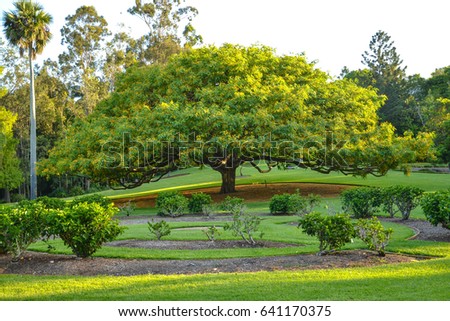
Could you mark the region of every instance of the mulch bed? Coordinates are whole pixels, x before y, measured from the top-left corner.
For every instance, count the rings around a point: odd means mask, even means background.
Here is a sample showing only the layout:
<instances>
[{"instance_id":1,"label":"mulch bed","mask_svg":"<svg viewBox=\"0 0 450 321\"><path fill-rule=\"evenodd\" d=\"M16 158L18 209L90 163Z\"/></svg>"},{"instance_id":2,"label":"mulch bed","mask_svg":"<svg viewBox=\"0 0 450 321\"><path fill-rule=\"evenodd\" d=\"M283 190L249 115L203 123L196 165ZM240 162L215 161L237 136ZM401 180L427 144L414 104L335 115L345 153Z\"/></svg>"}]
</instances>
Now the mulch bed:
<instances>
[{"instance_id":1,"label":"mulch bed","mask_svg":"<svg viewBox=\"0 0 450 321\"><path fill-rule=\"evenodd\" d=\"M315 184L311 183L280 183L278 184L263 184L241 185L236 186L236 192L229 195L242 198L248 201L249 199L253 202L264 201L268 201L274 194L293 193L298 189L302 195L315 194L321 195L323 197L334 197L339 196L341 192L352 187L348 185ZM157 195L157 194L145 195L147 196L114 200L115 205L120 206L130 201L135 203L138 208L154 207ZM222 202L227 195L220 193L220 187L214 187L210 188L204 188L187 191L183 191L182 194L189 197L194 193L202 192L210 195L214 202Z\"/></svg>"},{"instance_id":2,"label":"mulch bed","mask_svg":"<svg viewBox=\"0 0 450 321\"><path fill-rule=\"evenodd\" d=\"M290 256L249 258L206 260L134 260L99 258L78 259L72 256L41 253L27 252L19 262L12 264L6 256L0 256L0 273L9 274L55 275L67 275L88 276L101 275L124 276L152 274L188 274L234 272L244 272L292 270L326 269L360 267L416 261L422 258L393 254L388 254L383 258L370 251L341 251L330 255L319 256L311 254Z\"/></svg>"}]
</instances>

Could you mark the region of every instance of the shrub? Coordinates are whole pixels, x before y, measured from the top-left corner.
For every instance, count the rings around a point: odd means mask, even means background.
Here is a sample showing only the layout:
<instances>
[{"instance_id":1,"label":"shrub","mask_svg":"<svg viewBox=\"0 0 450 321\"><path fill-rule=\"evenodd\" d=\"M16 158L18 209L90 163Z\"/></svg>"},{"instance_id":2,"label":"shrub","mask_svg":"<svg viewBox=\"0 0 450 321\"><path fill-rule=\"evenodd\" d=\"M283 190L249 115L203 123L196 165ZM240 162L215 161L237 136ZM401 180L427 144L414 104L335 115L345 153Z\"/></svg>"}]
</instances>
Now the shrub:
<instances>
[{"instance_id":1,"label":"shrub","mask_svg":"<svg viewBox=\"0 0 450 321\"><path fill-rule=\"evenodd\" d=\"M380 256L385 256L385 247L389 244L390 237L393 231L392 229L385 229L377 218L373 218L371 219L359 219L357 222L355 227L357 236L367 245L370 250L377 251Z\"/></svg>"},{"instance_id":2,"label":"shrub","mask_svg":"<svg viewBox=\"0 0 450 321\"><path fill-rule=\"evenodd\" d=\"M373 216L377 211L382 202L381 192L379 188L367 187L360 187L358 188L350 189L345 191L341 193L341 198L343 210L352 214L356 218L369 218Z\"/></svg>"},{"instance_id":3,"label":"shrub","mask_svg":"<svg viewBox=\"0 0 450 321\"><path fill-rule=\"evenodd\" d=\"M225 211L234 215L243 213L245 207L244 203L244 199L236 197L227 196L224 200L221 205L221 209Z\"/></svg>"},{"instance_id":4,"label":"shrub","mask_svg":"<svg viewBox=\"0 0 450 321\"><path fill-rule=\"evenodd\" d=\"M70 204L71 208L81 203L87 203L91 204L94 203L99 205L105 209L109 208L112 203L112 201L108 198L98 194L90 194L92 195L88 195L75 198Z\"/></svg>"},{"instance_id":5,"label":"shrub","mask_svg":"<svg viewBox=\"0 0 450 321\"><path fill-rule=\"evenodd\" d=\"M308 214L301 218L298 226L302 228L303 232L310 236L314 236L318 238L319 242L319 255L323 255L331 251L339 250L342 246L351 241L355 234L354 228L349 216L345 214L338 214L334 216L321 215L320 213L314 212Z\"/></svg>"},{"instance_id":6,"label":"shrub","mask_svg":"<svg viewBox=\"0 0 450 321\"><path fill-rule=\"evenodd\" d=\"M163 215L167 215L173 217L179 216L184 214L187 208L188 204L188 199L176 191L171 191L165 192L159 194L156 201L156 206L159 210L158 214Z\"/></svg>"},{"instance_id":7,"label":"shrub","mask_svg":"<svg viewBox=\"0 0 450 321\"><path fill-rule=\"evenodd\" d=\"M98 250L105 243L113 240L124 231L125 227L120 227L118 221L111 218L117 213L118 209L110 203L106 208L97 203L78 202L57 213L52 219L53 228L52 229L52 234L57 235L62 239L65 245L71 248L73 253L79 257L86 257L90 256Z\"/></svg>"},{"instance_id":8,"label":"shrub","mask_svg":"<svg viewBox=\"0 0 450 321\"><path fill-rule=\"evenodd\" d=\"M419 205L421 197L424 191L418 187L410 186L403 186L397 185L399 186L393 186L390 190L393 196L394 202L401 214L403 220L407 220L410 216L412 210Z\"/></svg>"},{"instance_id":9,"label":"shrub","mask_svg":"<svg viewBox=\"0 0 450 321\"><path fill-rule=\"evenodd\" d=\"M44 196L36 198L36 201L42 203L45 208L50 209L59 209L61 210L65 208L66 206L66 202L63 200L57 198L53 198L45 196Z\"/></svg>"},{"instance_id":10,"label":"shrub","mask_svg":"<svg viewBox=\"0 0 450 321\"><path fill-rule=\"evenodd\" d=\"M71 187L69 194L69 196L77 196L85 194L85 190L81 187L80 186L76 186L72 188Z\"/></svg>"},{"instance_id":11,"label":"shrub","mask_svg":"<svg viewBox=\"0 0 450 321\"><path fill-rule=\"evenodd\" d=\"M381 194L383 210L389 214L392 219L398 211L399 211L395 204L396 195L395 193L395 189L394 185L389 187L384 188L381 190Z\"/></svg>"},{"instance_id":12,"label":"shrub","mask_svg":"<svg viewBox=\"0 0 450 321\"><path fill-rule=\"evenodd\" d=\"M312 212L315 206L316 206L321 203L321 198L319 195L311 194L305 197L302 197L298 192L295 194L290 195L289 204L289 211L293 213L294 214L302 216L308 214Z\"/></svg>"},{"instance_id":13,"label":"shrub","mask_svg":"<svg viewBox=\"0 0 450 321\"><path fill-rule=\"evenodd\" d=\"M203 193L194 193L189 200L188 204L188 208L190 213L195 214L202 213L203 211L203 206L206 206L211 204L212 203L212 199L210 195Z\"/></svg>"},{"instance_id":14,"label":"shrub","mask_svg":"<svg viewBox=\"0 0 450 321\"><path fill-rule=\"evenodd\" d=\"M290 197L291 195L287 193L283 193L285 194L279 194L273 195L270 201L269 207L270 211L270 213L275 215L280 214L288 214L290 211L290 206L289 208L290 202Z\"/></svg>"},{"instance_id":15,"label":"shrub","mask_svg":"<svg viewBox=\"0 0 450 321\"><path fill-rule=\"evenodd\" d=\"M215 211L216 213L216 207L212 204L208 204L210 205L203 205L202 208L202 214L208 217L209 218L214 215Z\"/></svg>"},{"instance_id":16,"label":"shrub","mask_svg":"<svg viewBox=\"0 0 450 321\"><path fill-rule=\"evenodd\" d=\"M245 213L235 213L233 216L233 223L228 223L224 226L224 230L230 230L234 236L239 236L245 241L249 244L253 245L257 244L253 237L255 233L259 230L259 227L261 220L259 217ZM260 233L260 238L263 238L263 233Z\"/></svg>"},{"instance_id":17,"label":"shrub","mask_svg":"<svg viewBox=\"0 0 450 321\"><path fill-rule=\"evenodd\" d=\"M37 241L45 234L46 224L46 217L49 213L49 210L45 208L43 204L39 202L31 202L27 203L23 203L19 206L13 207L2 207L0 210L0 251L12 254L14 260L18 259L23 252L29 247L29 245Z\"/></svg>"},{"instance_id":18,"label":"shrub","mask_svg":"<svg viewBox=\"0 0 450 321\"><path fill-rule=\"evenodd\" d=\"M120 206L118 206L119 209L121 214L128 216L129 216L134 212L136 208L136 204L133 202L132 202L129 200L128 202Z\"/></svg>"},{"instance_id":19,"label":"shrub","mask_svg":"<svg viewBox=\"0 0 450 321\"><path fill-rule=\"evenodd\" d=\"M450 190L446 191L440 191L433 193L428 194L423 197L421 201L421 205L423 209L425 215L427 219L432 225L436 226L441 223L444 228L450 229Z\"/></svg>"},{"instance_id":20,"label":"shrub","mask_svg":"<svg viewBox=\"0 0 450 321\"><path fill-rule=\"evenodd\" d=\"M170 235L171 231L171 229L169 225L166 221L162 220L162 221L154 223L153 221L148 223L147 222L150 233L156 236L157 240L161 240L162 237Z\"/></svg>"},{"instance_id":21,"label":"shrub","mask_svg":"<svg viewBox=\"0 0 450 321\"><path fill-rule=\"evenodd\" d=\"M203 230L203 231L207 237L211 242L215 242L216 238L216 234L219 235L220 235L220 231L217 229L215 225L209 227L205 230Z\"/></svg>"}]
</instances>

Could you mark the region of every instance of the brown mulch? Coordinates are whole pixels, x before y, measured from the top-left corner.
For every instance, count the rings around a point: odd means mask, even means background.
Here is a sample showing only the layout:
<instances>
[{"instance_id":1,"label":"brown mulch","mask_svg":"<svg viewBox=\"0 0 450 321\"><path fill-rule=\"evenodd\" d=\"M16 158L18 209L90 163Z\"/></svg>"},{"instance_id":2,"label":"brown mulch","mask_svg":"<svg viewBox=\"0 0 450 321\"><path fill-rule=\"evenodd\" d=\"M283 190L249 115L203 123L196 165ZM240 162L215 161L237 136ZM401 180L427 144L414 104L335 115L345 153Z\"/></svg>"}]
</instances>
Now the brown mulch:
<instances>
[{"instance_id":1,"label":"brown mulch","mask_svg":"<svg viewBox=\"0 0 450 321\"><path fill-rule=\"evenodd\" d=\"M279 183L274 184L263 184L241 185L236 186L236 192L231 194L226 195L220 193L220 187L214 187L191 190L182 192L183 195L189 197L194 193L202 192L210 195L215 203L223 201L226 196L230 195L234 197L238 197L243 198L248 201L256 202L261 201L268 201L274 194L293 193L298 189L302 195L317 194L323 197L334 197L339 196L341 192L352 187L348 185L314 184L312 183ZM122 205L130 201L135 203L138 208L154 207L157 196L157 193L133 198L119 199L114 200L115 205L118 206Z\"/></svg>"},{"instance_id":2,"label":"brown mulch","mask_svg":"<svg viewBox=\"0 0 450 321\"><path fill-rule=\"evenodd\" d=\"M307 254L289 256L209 260L135 260L100 258L79 259L72 256L41 253L27 252L19 262L11 263L6 256L0 256L0 273L9 274L54 275L76 275L85 276L102 275L125 276L149 274L187 274L233 272L252 272L261 271L294 270L326 269L360 267L416 261L422 259L403 255L389 254L382 258L369 251L343 251L322 256Z\"/></svg>"}]
</instances>

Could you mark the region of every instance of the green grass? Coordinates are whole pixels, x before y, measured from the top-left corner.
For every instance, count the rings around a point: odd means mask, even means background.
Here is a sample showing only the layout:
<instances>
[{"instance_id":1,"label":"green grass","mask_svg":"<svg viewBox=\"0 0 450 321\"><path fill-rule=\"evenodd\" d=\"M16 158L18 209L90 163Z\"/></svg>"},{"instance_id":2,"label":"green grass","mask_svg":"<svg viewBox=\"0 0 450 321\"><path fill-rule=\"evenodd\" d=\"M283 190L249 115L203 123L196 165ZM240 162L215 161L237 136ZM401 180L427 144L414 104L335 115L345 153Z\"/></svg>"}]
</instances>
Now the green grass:
<instances>
[{"instance_id":1,"label":"green grass","mask_svg":"<svg viewBox=\"0 0 450 321\"><path fill-rule=\"evenodd\" d=\"M107 276L89 277L49 276L38 277L23 275L0 275L0 300L116 300L137 301L141 300L164 301L219 301L223 300L250 301L337 300L371 300L375 301L408 300L414 301L435 300L446 301L450 300L450 258L393 265L385 265L368 268L298 271L281 271L271 272L157 276L153 275L126 277L111 277Z\"/></svg>"}]
</instances>

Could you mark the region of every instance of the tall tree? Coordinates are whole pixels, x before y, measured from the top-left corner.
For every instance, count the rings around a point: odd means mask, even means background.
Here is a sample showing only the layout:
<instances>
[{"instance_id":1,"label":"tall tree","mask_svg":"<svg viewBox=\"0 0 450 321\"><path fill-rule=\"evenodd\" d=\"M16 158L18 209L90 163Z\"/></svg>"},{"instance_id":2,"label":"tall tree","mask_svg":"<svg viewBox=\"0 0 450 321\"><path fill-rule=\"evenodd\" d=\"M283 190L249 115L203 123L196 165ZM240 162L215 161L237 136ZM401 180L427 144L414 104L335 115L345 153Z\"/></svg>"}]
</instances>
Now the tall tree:
<instances>
[{"instance_id":1,"label":"tall tree","mask_svg":"<svg viewBox=\"0 0 450 321\"><path fill-rule=\"evenodd\" d=\"M73 15L66 16L66 23L61 30L62 40L62 44L67 46L67 50L59 56L59 61L61 65L63 73L66 77L66 83L68 83L73 97L78 99L77 103L83 111L85 116L90 114L100 100L104 98L107 93L107 85L101 80L100 73L105 56L106 37L109 36L108 24L104 17L99 15L94 6L80 6Z\"/></svg>"},{"instance_id":2,"label":"tall tree","mask_svg":"<svg viewBox=\"0 0 450 321\"><path fill-rule=\"evenodd\" d=\"M406 112L404 106L405 95L404 90L405 73L406 67L402 67L403 60L401 59L391 38L386 32L379 30L372 38L369 45L369 50L362 53L362 62L371 72L374 78L374 86L378 88L380 94L388 96L385 105L378 111L382 121L388 121L394 125L400 133L408 129L404 124Z\"/></svg>"},{"instance_id":3,"label":"tall tree","mask_svg":"<svg viewBox=\"0 0 450 321\"><path fill-rule=\"evenodd\" d=\"M149 29L149 33L137 41L136 45L140 60L149 63L165 63L172 54L180 52L183 47L191 47L202 42L201 36L197 35L195 29L191 23L193 19L198 13L197 9L191 6L183 6L184 0L152 0L146 1L136 0L135 5L128 10L129 13L138 17L143 20Z\"/></svg>"},{"instance_id":4,"label":"tall tree","mask_svg":"<svg viewBox=\"0 0 450 321\"><path fill-rule=\"evenodd\" d=\"M28 54L30 73L30 198L34 200L37 196L37 187L36 164L37 159L36 152L36 117L35 94L33 62L37 55L42 53L45 46L50 40L52 35L49 28L52 21L52 16L45 12L43 8L40 4L29 1L23 0L14 3L15 10L10 12L4 12L3 17L3 24L7 40L11 45L19 48L20 55Z\"/></svg>"},{"instance_id":5,"label":"tall tree","mask_svg":"<svg viewBox=\"0 0 450 321\"><path fill-rule=\"evenodd\" d=\"M222 193L229 193L235 190L236 169L244 163L249 163L261 172L268 171L275 166L290 164L324 173L335 171L357 175L382 175L405 159L403 146L393 134L394 130L390 124L379 124L376 111L385 100L373 90L362 88L347 80L331 81L325 73L317 69L302 56L276 56L271 48L255 46L247 48L229 45L220 48L210 47L191 50L177 55L166 64L130 68L117 81L115 92L98 106L91 116L70 128L66 138L50 154L50 158L40 164L41 173L47 175L56 172L82 173L99 180L108 180L112 186L130 188L159 177L172 169L197 164L210 167L222 175Z\"/></svg>"}]
</instances>

